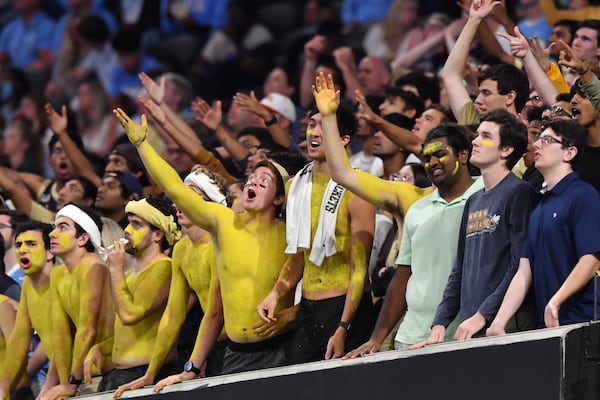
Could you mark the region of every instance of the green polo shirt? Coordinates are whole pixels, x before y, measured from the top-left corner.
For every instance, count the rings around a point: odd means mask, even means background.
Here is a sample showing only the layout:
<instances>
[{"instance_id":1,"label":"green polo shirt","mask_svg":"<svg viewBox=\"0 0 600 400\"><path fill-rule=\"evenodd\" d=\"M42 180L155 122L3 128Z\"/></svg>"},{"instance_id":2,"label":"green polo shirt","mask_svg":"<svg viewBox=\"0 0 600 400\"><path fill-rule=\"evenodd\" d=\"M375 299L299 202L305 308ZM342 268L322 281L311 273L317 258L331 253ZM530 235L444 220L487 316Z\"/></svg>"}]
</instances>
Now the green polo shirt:
<instances>
[{"instance_id":1,"label":"green polo shirt","mask_svg":"<svg viewBox=\"0 0 600 400\"><path fill-rule=\"evenodd\" d=\"M472 194L483 188L483 178L477 178L473 184L459 197L449 203L441 198L437 189L433 193L414 203L408 211L404 223L402 240L396 264L412 267L412 274L408 281L406 292L407 311L394 340L407 344L414 344L429 338L431 325L455 260L461 221L465 203ZM446 340L452 340L457 324L455 320L446 331Z\"/></svg>"}]
</instances>

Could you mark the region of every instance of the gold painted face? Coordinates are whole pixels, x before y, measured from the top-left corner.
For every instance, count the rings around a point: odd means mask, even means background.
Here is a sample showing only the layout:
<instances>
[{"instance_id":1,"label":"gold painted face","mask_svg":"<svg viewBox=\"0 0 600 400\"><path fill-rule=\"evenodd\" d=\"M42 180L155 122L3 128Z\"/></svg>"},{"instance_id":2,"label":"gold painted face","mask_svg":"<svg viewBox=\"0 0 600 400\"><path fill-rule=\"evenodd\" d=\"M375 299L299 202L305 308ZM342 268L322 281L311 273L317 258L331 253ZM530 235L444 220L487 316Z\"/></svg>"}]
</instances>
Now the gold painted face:
<instances>
[{"instance_id":1,"label":"gold painted face","mask_svg":"<svg viewBox=\"0 0 600 400\"><path fill-rule=\"evenodd\" d=\"M46 250L41 231L39 231L29 230L18 235L15 241L15 245L17 260L24 273L29 276L38 273L45 266L46 260Z\"/></svg>"},{"instance_id":2,"label":"gold painted face","mask_svg":"<svg viewBox=\"0 0 600 400\"><path fill-rule=\"evenodd\" d=\"M51 249L52 254L59 256L64 254L71 250L76 244L76 237L75 239L76 230L73 221L69 218L61 216L55 220L55 228L50 232L51 244Z\"/></svg>"},{"instance_id":3,"label":"gold painted face","mask_svg":"<svg viewBox=\"0 0 600 400\"><path fill-rule=\"evenodd\" d=\"M149 224L144 221L140 218L135 215L129 214L129 223L125 229L125 236L129 243L126 247L129 249L141 249L141 247L144 247L144 240L150 233L150 228Z\"/></svg>"},{"instance_id":4,"label":"gold painted face","mask_svg":"<svg viewBox=\"0 0 600 400\"><path fill-rule=\"evenodd\" d=\"M458 174L460 167L458 156L452 146L449 145L446 137L442 137L434 139L426 144L424 148L423 155L424 166L431 181L438 187L450 182L451 178Z\"/></svg>"}]
</instances>

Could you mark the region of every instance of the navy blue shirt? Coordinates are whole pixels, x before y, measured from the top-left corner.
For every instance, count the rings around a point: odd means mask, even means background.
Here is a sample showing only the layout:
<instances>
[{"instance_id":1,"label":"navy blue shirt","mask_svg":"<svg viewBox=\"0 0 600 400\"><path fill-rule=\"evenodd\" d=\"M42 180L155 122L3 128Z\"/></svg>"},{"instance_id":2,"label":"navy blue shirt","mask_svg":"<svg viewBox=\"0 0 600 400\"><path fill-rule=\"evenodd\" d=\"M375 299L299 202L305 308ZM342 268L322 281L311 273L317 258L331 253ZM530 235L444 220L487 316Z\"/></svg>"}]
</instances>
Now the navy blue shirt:
<instances>
[{"instance_id":1,"label":"navy blue shirt","mask_svg":"<svg viewBox=\"0 0 600 400\"><path fill-rule=\"evenodd\" d=\"M541 201L532 213L529 224L527 239L523 247L523 257L530 260L539 326L544 327L544 309L548 302L564 282L582 256L600 251L600 196L594 187L580 179L576 173L571 173L565 177L551 190L544 194ZM564 302L559 309L559 321L561 325L591 321L593 317L594 294L593 279L587 285Z\"/></svg>"}]
</instances>

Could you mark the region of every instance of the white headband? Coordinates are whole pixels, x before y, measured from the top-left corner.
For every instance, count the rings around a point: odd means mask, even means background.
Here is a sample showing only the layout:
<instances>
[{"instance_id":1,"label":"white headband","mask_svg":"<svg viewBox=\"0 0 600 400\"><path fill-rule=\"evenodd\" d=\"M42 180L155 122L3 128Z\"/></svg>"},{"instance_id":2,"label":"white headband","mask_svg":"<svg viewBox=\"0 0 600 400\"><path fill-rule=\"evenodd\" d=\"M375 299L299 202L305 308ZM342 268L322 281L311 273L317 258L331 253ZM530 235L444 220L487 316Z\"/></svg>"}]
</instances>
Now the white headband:
<instances>
[{"instance_id":1,"label":"white headband","mask_svg":"<svg viewBox=\"0 0 600 400\"><path fill-rule=\"evenodd\" d=\"M68 204L59 210L56 214L56 218L61 217L67 217L71 219L75 223L81 227L89 236L92 243L95 248L101 247L101 234L99 228L90 216L82 210L76 206L72 204Z\"/></svg>"},{"instance_id":2,"label":"white headband","mask_svg":"<svg viewBox=\"0 0 600 400\"><path fill-rule=\"evenodd\" d=\"M192 172L186 176L184 182L187 184L193 184L203 191L210 200L214 202L219 204L226 205L226 198L221 191L214 181L205 174L201 172Z\"/></svg>"}]
</instances>

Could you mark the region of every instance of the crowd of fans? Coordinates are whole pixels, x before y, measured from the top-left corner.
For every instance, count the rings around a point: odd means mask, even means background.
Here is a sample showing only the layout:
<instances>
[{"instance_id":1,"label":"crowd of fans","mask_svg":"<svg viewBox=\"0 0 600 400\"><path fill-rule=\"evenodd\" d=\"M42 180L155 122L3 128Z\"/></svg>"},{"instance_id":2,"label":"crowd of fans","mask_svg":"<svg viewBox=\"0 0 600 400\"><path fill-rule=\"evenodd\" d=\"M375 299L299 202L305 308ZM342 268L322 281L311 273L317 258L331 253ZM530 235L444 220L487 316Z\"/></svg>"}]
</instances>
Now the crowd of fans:
<instances>
[{"instance_id":1,"label":"crowd of fans","mask_svg":"<svg viewBox=\"0 0 600 400\"><path fill-rule=\"evenodd\" d=\"M189 379L336 358L352 358L390 349L409 350L433 344L590 321L598 314L593 282L600 265L600 8L596 1L514 0L499 1L335 0L274 1L258 0L0 0L0 203L0 398L51 400L99 391L122 392L154 384L156 389Z\"/></svg>"}]
</instances>

